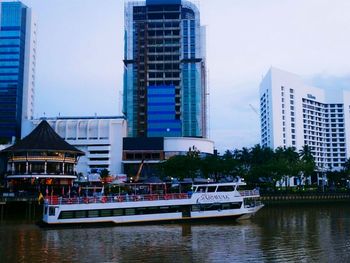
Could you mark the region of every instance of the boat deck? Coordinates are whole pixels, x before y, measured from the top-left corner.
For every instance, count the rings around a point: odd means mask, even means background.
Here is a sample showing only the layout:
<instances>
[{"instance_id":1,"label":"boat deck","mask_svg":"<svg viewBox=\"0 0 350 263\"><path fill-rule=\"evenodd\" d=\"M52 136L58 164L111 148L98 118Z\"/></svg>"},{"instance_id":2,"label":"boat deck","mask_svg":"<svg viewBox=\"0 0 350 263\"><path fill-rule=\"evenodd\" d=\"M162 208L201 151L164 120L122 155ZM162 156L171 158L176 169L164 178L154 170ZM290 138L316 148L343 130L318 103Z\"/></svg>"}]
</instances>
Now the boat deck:
<instances>
[{"instance_id":1,"label":"boat deck","mask_svg":"<svg viewBox=\"0 0 350 263\"><path fill-rule=\"evenodd\" d=\"M192 194L182 193L171 193L169 194L158 194L136 195L124 195L110 196L80 197L64 198L57 196L50 196L45 198L45 203L52 205L61 205L78 204L101 203L109 203L124 202L147 201L167 200L190 199Z\"/></svg>"},{"instance_id":2,"label":"boat deck","mask_svg":"<svg viewBox=\"0 0 350 263\"><path fill-rule=\"evenodd\" d=\"M187 199L191 199L192 193L168 193L166 194L155 194L133 195L135 194L129 195L103 196L78 197L67 198L56 196L49 196L45 197L45 203L49 205L59 205L80 204L103 203L127 202L146 201L169 200ZM238 191L241 197L259 197L259 190L250 190L248 191Z\"/></svg>"}]
</instances>

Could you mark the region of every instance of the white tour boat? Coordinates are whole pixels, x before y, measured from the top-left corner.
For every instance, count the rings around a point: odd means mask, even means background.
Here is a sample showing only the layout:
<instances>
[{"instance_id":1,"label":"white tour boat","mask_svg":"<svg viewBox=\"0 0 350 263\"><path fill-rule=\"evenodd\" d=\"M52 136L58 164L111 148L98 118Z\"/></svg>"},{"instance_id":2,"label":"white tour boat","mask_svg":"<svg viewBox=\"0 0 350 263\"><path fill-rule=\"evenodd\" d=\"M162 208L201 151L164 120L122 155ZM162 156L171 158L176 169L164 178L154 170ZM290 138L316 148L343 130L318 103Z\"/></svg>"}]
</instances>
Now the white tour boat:
<instances>
[{"instance_id":1,"label":"white tour boat","mask_svg":"<svg viewBox=\"0 0 350 263\"><path fill-rule=\"evenodd\" d=\"M241 181L237 182L192 185L192 192L184 193L142 194L90 197L61 198L53 196L46 198L44 203L43 222L46 225L65 224L78 224L93 223L100 224L105 223L122 224L143 223L152 222L181 221L225 218L242 219L248 218L256 213L263 205L260 201L259 190L240 190L240 187L244 187L245 183Z\"/></svg>"}]
</instances>

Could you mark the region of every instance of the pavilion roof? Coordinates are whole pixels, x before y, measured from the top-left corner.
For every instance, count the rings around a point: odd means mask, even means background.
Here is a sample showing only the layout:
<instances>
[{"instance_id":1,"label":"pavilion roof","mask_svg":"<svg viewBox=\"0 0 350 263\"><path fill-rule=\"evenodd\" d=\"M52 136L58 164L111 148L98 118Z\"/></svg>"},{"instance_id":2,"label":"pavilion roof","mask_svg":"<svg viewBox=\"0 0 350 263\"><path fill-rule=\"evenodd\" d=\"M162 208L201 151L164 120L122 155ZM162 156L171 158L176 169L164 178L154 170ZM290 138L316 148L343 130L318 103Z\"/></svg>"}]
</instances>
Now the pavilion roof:
<instances>
[{"instance_id":1,"label":"pavilion roof","mask_svg":"<svg viewBox=\"0 0 350 263\"><path fill-rule=\"evenodd\" d=\"M68 143L56 133L46 120L43 120L32 132L21 140L17 142L13 145L1 151L0 153L17 152L30 151L53 151L74 153L78 155L84 155L84 153L75 147Z\"/></svg>"}]
</instances>

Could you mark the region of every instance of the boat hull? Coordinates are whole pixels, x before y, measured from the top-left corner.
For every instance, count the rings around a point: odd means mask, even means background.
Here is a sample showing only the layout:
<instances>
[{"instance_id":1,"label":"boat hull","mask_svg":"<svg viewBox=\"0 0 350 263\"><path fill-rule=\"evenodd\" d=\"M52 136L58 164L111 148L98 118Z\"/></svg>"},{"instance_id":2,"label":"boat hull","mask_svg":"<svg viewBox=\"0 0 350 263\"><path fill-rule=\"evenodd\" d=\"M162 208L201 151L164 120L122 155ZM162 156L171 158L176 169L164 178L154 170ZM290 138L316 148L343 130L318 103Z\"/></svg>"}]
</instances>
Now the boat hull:
<instances>
[{"instance_id":1,"label":"boat hull","mask_svg":"<svg viewBox=\"0 0 350 263\"><path fill-rule=\"evenodd\" d=\"M178 212L161 214L141 215L118 216L104 217L86 218L62 219L54 218L45 222L44 219L40 224L40 226L59 226L80 225L84 226L89 225L95 226L100 225L100 226L123 225L134 225L167 223L200 222L208 222L226 220L231 220L229 221L247 219L251 218L257 211L263 207L263 205L247 208L242 207L237 209L227 210L196 211L190 211L187 217L184 210L189 209L190 206L184 206L182 211ZM61 207L57 214L68 211ZM88 208L84 208L88 211Z\"/></svg>"},{"instance_id":2,"label":"boat hull","mask_svg":"<svg viewBox=\"0 0 350 263\"><path fill-rule=\"evenodd\" d=\"M224 215L226 216L206 217L189 218L169 219L164 219L145 221L140 221L134 220L136 221L122 222L111 221L91 222L92 221L86 222L73 222L69 223L65 222L57 223L47 223L42 220L36 223L39 227L46 228L52 228L61 227L66 228L75 227L73 228L80 227L86 228L93 227L105 227L120 226L143 225L150 225L167 224L196 223L207 223L230 222L234 222L240 219L243 215Z\"/></svg>"}]
</instances>

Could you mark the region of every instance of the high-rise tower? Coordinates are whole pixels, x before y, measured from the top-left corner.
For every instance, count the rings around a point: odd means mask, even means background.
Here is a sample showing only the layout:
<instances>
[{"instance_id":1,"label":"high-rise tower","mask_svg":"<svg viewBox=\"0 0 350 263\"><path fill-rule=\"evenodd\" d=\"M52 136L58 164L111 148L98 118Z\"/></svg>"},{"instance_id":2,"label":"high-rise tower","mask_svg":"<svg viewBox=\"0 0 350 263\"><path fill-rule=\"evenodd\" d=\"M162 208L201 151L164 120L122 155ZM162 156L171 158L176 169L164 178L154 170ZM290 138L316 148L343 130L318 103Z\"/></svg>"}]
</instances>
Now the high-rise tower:
<instances>
[{"instance_id":1,"label":"high-rise tower","mask_svg":"<svg viewBox=\"0 0 350 263\"><path fill-rule=\"evenodd\" d=\"M123 111L127 118L128 124L128 137L207 137L207 121L205 47L205 28L201 26L199 12L196 6L192 2L181 0L147 0L145 1L128 1L125 6L125 48L124 62L125 66L124 83L124 96Z\"/></svg>"},{"instance_id":2,"label":"high-rise tower","mask_svg":"<svg viewBox=\"0 0 350 263\"><path fill-rule=\"evenodd\" d=\"M304 145L309 146L314 158L319 171L336 170L342 169L343 165L350 156L349 134L350 128L350 92L334 86L332 89L327 89L315 87L303 83L302 78L294 74L275 68L271 68L263 79L260 85L260 107L261 129L261 146L275 149L279 147L294 147L300 151Z\"/></svg>"},{"instance_id":3,"label":"high-rise tower","mask_svg":"<svg viewBox=\"0 0 350 263\"><path fill-rule=\"evenodd\" d=\"M27 121L33 118L34 98L35 68L36 24L32 17L31 9L27 7L20 2L2 2L0 5L0 139L10 140L12 137L21 138L21 126Z\"/></svg>"}]
</instances>

